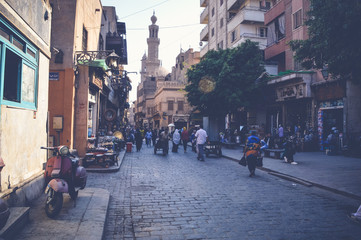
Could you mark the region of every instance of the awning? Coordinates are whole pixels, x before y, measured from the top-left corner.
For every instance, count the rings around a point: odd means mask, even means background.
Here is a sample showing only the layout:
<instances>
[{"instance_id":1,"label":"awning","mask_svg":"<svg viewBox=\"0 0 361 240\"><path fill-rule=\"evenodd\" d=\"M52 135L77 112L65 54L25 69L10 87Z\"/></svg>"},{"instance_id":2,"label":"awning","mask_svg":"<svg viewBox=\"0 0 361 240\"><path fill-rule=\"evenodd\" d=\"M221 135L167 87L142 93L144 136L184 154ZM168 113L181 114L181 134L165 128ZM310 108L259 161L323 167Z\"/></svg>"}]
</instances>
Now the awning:
<instances>
[{"instance_id":1,"label":"awning","mask_svg":"<svg viewBox=\"0 0 361 240\"><path fill-rule=\"evenodd\" d=\"M110 68L106 65L105 60L106 59L97 59L91 62L89 62L88 66L92 67L96 67L101 68L105 71L106 71Z\"/></svg>"}]
</instances>

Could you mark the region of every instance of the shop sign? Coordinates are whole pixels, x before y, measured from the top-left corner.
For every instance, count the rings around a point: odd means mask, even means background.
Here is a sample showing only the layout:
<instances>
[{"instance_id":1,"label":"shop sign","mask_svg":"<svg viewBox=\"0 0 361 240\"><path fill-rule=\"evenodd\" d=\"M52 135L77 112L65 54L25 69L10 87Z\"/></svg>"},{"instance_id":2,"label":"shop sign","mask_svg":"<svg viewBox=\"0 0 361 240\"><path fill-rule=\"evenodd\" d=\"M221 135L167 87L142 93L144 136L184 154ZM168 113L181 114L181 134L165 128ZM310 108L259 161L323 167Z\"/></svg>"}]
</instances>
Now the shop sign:
<instances>
[{"instance_id":1,"label":"shop sign","mask_svg":"<svg viewBox=\"0 0 361 240\"><path fill-rule=\"evenodd\" d=\"M340 100L329 101L325 101L320 103L320 108L342 108L344 105L344 103L342 99L338 99Z\"/></svg>"},{"instance_id":2,"label":"shop sign","mask_svg":"<svg viewBox=\"0 0 361 240\"><path fill-rule=\"evenodd\" d=\"M306 88L305 84L299 84L297 85L290 85L278 88L277 89L277 101L284 101L290 99L297 99L306 97Z\"/></svg>"},{"instance_id":3,"label":"shop sign","mask_svg":"<svg viewBox=\"0 0 361 240\"><path fill-rule=\"evenodd\" d=\"M101 79L95 77L93 78L92 79L92 83L98 87L100 89L104 88L103 87L103 83Z\"/></svg>"},{"instance_id":4,"label":"shop sign","mask_svg":"<svg viewBox=\"0 0 361 240\"><path fill-rule=\"evenodd\" d=\"M49 72L49 80L52 81L58 81L59 79L59 72Z\"/></svg>"}]
</instances>

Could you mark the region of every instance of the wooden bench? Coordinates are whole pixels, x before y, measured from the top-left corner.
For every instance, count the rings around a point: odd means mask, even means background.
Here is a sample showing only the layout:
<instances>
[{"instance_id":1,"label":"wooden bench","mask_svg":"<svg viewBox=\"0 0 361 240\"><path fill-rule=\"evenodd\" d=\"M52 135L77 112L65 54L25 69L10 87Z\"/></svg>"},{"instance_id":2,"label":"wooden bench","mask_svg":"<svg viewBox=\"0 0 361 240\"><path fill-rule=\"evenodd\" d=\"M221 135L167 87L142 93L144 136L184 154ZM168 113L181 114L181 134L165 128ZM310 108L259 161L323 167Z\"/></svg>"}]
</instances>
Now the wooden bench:
<instances>
[{"instance_id":1,"label":"wooden bench","mask_svg":"<svg viewBox=\"0 0 361 240\"><path fill-rule=\"evenodd\" d=\"M263 149L264 153L264 156L267 157L271 157L271 153L273 153L273 157L277 159L280 159L280 156L283 151L284 153L284 149Z\"/></svg>"}]
</instances>

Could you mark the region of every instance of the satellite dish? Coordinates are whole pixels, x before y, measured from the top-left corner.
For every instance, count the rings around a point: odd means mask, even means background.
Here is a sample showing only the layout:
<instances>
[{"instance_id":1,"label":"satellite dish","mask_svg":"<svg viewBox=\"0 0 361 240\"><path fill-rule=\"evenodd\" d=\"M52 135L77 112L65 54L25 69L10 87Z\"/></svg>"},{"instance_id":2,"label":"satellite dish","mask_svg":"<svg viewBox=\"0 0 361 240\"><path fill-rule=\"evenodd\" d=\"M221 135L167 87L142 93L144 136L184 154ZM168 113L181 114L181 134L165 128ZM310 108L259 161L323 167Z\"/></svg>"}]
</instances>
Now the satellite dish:
<instances>
[{"instance_id":1,"label":"satellite dish","mask_svg":"<svg viewBox=\"0 0 361 240\"><path fill-rule=\"evenodd\" d=\"M199 42L199 46L202 46L203 44L203 42Z\"/></svg>"}]
</instances>

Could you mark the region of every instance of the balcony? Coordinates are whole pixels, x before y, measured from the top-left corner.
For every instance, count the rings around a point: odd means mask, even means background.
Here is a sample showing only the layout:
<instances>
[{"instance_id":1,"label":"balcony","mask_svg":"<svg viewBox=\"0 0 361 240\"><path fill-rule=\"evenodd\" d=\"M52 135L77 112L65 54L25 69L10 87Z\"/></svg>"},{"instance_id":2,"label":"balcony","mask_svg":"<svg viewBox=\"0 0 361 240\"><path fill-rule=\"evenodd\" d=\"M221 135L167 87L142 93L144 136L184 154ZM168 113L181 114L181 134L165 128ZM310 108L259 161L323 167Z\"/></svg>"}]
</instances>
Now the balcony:
<instances>
[{"instance_id":1,"label":"balcony","mask_svg":"<svg viewBox=\"0 0 361 240\"><path fill-rule=\"evenodd\" d=\"M106 36L106 50L115 50L115 53L120 56L119 63L122 64L127 64L127 42L125 38L125 35L110 34Z\"/></svg>"},{"instance_id":2,"label":"balcony","mask_svg":"<svg viewBox=\"0 0 361 240\"><path fill-rule=\"evenodd\" d=\"M208 3L207 1L209 0L200 0L200 7L205 7L209 4Z\"/></svg>"},{"instance_id":3,"label":"balcony","mask_svg":"<svg viewBox=\"0 0 361 240\"><path fill-rule=\"evenodd\" d=\"M285 7L285 1L283 0L281 0L277 2L270 10L265 13L264 18L264 24L267 25L280 15L285 12L286 8Z\"/></svg>"},{"instance_id":4,"label":"balcony","mask_svg":"<svg viewBox=\"0 0 361 240\"><path fill-rule=\"evenodd\" d=\"M206 25L202 30L200 34L200 40L203 41L208 41L209 36L209 32L208 25Z\"/></svg>"},{"instance_id":5,"label":"balcony","mask_svg":"<svg viewBox=\"0 0 361 240\"><path fill-rule=\"evenodd\" d=\"M203 11L200 16L200 23L203 24L207 24L208 22L209 15L208 11L209 7L207 6Z\"/></svg>"},{"instance_id":6,"label":"balcony","mask_svg":"<svg viewBox=\"0 0 361 240\"><path fill-rule=\"evenodd\" d=\"M205 44L200 51L200 57L203 57L208 51L208 44Z\"/></svg>"},{"instance_id":7,"label":"balcony","mask_svg":"<svg viewBox=\"0 0 361 240\"><path fill-rule=\"evenodd\" d=\"M262 36L258 34L248 33L244 33L240 35L240 39L231 46L232 48L240 45L246 41L247 40L253 41L254 42L258 42L259 44L259 48L262 50L266 48L267 42L267 38L266 36Z\"/></svg>"},{"instance_id":8,"label":"balcony","mask_svg":"<svg viewBox=\"0 0 361 240\"><path fill-rule=\"evenodd\" d=\"M267 60L272 58L276 56L285 52L286 50L286 43L285 38L284 38L276 42L275 43L275 44L268 46L267 47L265 50L265 59Z\"/></svg>"},{"instance_id":9,"label":"balcony","mask_svg":"<svg viewBox=\"0 0 361 240\"><path fill-rule=\"evenodd\" d=\"M241 20L240 23L243 24L262 23L264 22L264 18L265 10L262 9L258 7L243 7L240 12L241 16Z\"/></svg>"},{"instance_id":10,"label":"balcony","mask_svg":"<svg viewBox=\"0 0 361 240\"><path fill-rule=\"evenodd\" d=\"M237 12L238 10L245 1L246 0L227 0L227 11L232 12Z\"/></svg>"}]
</instances>

